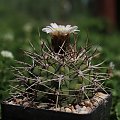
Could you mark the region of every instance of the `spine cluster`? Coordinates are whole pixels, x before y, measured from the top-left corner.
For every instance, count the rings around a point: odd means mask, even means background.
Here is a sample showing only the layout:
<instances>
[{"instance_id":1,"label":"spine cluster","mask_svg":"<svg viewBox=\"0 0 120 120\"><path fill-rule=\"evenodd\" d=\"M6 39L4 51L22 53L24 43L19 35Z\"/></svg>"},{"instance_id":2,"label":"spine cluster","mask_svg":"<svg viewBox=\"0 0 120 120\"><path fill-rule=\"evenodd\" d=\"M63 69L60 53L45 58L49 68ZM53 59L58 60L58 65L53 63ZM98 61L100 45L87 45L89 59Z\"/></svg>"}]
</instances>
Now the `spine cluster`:
<instances>
[{"instance_id":1,"label":"spine cluster","mask_svg":"<svg viewBox=\"0 0 120 120\"><path fill-rule=\"evenodd\" d=\"M107 94L105 86L104 85L105 80L109 79L109 76L106 70L108 68L102 67L103 62L95 64L94 60L99 54L96 49L93 51L91 46L87 45L78 49L77 50L76 43L76 38L74 38L74 43L73 45L69 45L69 49L65 50L64 47L64 41L60 47L59 45L59 50L56 52L49 46L44 42L41 42L41 52L39 53L38 54L35 50L34 52L24 51L25 55L30 58L30 62L23 62L17 61L21 65L18 67L13 67L16 78L20 85L16 85L15 87L11 87L16 91L16 97L21 96L27 98L30 102L48 103L56 108L69 105L70 104L80 104L83 100L87 99L90 100L98 91L102 91Z\"/></svg>"}]
</instances>

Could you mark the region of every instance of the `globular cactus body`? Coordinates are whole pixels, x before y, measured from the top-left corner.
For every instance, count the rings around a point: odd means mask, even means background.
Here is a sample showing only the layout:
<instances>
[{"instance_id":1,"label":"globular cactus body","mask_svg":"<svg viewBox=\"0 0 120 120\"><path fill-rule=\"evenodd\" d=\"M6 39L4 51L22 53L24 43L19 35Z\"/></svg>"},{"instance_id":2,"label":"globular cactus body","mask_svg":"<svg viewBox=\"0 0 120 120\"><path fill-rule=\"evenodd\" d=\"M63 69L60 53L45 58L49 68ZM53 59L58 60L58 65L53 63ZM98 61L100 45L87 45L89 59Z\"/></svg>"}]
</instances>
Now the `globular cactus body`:
<instances>
[{"instance_id":1,"label":"globular cactus body","mask_svg":"<svg viewBox=\"0 0 120 120\"><path fill-rule=\"evenodd\" d=\"M20 90L20 94L23 96L27 97L35 102L44 103L49 103L48 107L52 105L52 107L57 108L64 106L68 106L70 104L74 105L79 104L81 104L82 101L86 99L90 100L98 91L103 91L107 93L103 85L105 80L109 78L109 77L105 71L104 74L101 70L105 68L101 66L103 62L98 64L93 64L94 59L98 53L96 51L92 51L91 47L87 46L77 49L76 44L76 37L74 37L74 45L70 45L70 40L67 39L67 44L65 44L66 41L61 42L62 37L61 36L58 40L59 35L57 36L58 33L62 31L59 30L57 31L51 31L53 32L52 37L52 41L54 41L54 36L55 34L55 39L57 39L58 45L54 44L53 45L53 49L44 42L42 42L41 47L41 51L39 54L35 52L31 52L25 51L26 56L30 57L32 61L32 65L24 63L24 67L16 67L15 70L17 72L16 77L19 81L22 81L22 85L15 89L19 89L22 87L25 89ZM71 26L71 34L73 31L77 31L76 27L74 27L74 30ZM67 33L67 38L70 38L70 32L68 35ZM24 75L24 73L26 73L29 75ZM58 46L59 44L59 40L60 42L60 46ZM43 29L45 30L43 31L47 30L49 29ZM65 40L65 36L64 35L64 40Z\"/></svg>"}]
</instances>

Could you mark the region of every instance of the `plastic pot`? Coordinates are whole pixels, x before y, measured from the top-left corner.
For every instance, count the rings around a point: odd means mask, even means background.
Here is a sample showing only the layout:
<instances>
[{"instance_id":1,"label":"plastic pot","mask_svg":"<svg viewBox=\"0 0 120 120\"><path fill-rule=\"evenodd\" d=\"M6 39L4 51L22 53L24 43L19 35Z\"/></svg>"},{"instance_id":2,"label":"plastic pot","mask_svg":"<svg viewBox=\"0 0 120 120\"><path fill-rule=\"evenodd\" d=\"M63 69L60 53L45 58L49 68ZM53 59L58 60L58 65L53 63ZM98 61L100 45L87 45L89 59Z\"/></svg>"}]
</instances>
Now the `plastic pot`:
<instances>
[{"instance_id":1,"label":"plastic pot","mask_svg":"<svg viewBox=\"0 0 120 120\"><path fill-rule=\"evenodd\" d=\"M48 110L42 109L30 108L28 107L26 108L22 106L6 104L4 101L1 105L1 109L2 113L1 112L2 118L2 120L108 120L110 114L110 110L112 101L112 97L111 95L107 97L103 103L99 104L99 106L90 113L88 114L81 114L69 113L57 111Z\"/></svg>"}]
</instances>

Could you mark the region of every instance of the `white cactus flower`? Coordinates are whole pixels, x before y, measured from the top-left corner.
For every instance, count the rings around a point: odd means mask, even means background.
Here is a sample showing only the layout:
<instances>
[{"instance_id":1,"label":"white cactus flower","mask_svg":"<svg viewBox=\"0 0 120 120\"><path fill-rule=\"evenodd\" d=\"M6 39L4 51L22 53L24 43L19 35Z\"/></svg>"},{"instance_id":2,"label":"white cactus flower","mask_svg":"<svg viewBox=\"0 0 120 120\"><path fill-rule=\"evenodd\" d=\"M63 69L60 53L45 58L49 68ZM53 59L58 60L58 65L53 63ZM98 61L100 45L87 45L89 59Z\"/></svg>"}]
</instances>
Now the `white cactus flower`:
<instances>
[{"instance_id":1,"label":"white cactus flower","mask_svg":"<svg viewBox=\"0 0 120 120\"><path fill-rule=\"evenodd\" d=\"M3 57L13 59L14 57L12 53L12 52L6 50L2 50L1 53L1 54Z\"/></svg>"},{"instance_id":2,"label":"white cactus flower","mask_svg":"<svg viewBox=\"0 0 120 120\"><path fill-rule=\"evenodd\" d=\"M65 25L67 26L62 25L58 25L55 23L51 23L50 26L46 26L46 28L43 28L42 31L47 33L48 34L56 35L61 34L68 35L66 34L74 33L80 31L80 29L79 31L77 26Z\"/></svg>"}]
</instances>

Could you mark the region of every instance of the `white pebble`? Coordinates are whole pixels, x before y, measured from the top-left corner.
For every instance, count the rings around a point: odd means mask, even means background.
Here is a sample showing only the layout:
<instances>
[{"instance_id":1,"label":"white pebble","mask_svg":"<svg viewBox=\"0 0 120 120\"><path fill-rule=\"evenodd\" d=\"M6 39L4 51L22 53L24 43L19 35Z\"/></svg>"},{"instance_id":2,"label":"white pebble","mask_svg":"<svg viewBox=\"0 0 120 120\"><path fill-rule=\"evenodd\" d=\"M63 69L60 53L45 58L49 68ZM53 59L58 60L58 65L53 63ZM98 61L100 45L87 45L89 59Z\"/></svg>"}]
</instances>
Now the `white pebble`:
<instances>
[{"instance_id":1,"label":"white pebble","mask_svg":"<svg viewBox=\"0 0 120 120\"><path fill-rule=\"evenodd\" d=\"M69 108L65 108L65 112L71 112L71 109Z\"/></svg>"},{"instance_id":2,"label":"white pebble","mask_svg":"<svg viewBox=\"0 0 120 120\"><path fill-rule=\"evenodd\" d=\"M63 106L62 108L61 106L60 111L65 112L65 108Z\"/></svg>"}]
</instances>

